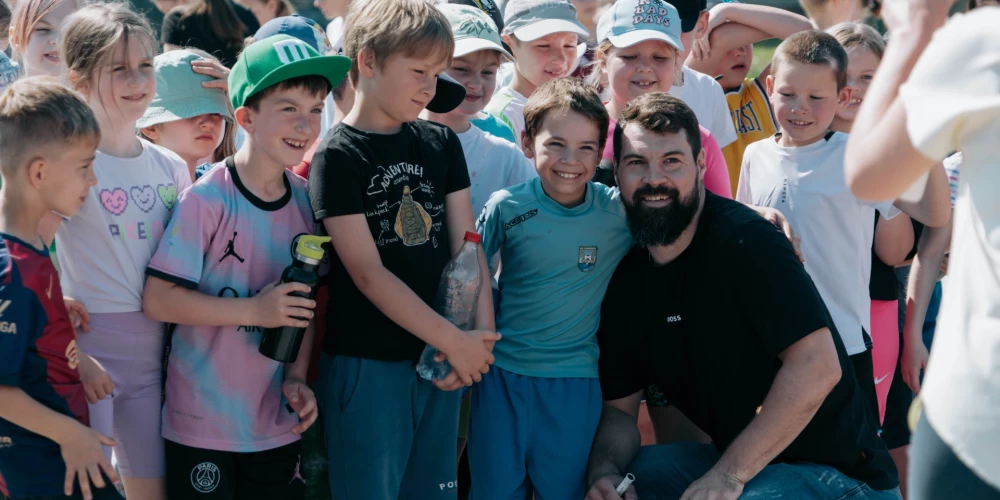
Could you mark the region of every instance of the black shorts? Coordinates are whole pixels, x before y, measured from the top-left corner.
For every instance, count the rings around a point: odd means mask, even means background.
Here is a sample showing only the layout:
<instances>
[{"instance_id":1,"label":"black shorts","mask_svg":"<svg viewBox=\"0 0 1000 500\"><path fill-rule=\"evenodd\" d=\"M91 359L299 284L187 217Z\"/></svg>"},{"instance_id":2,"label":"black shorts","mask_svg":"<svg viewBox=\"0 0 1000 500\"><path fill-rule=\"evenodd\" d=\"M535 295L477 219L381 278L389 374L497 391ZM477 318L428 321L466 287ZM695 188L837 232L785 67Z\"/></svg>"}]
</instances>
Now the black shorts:
<instances>
[{"instance_id":1,"label":"black shorts","mask_svg":"<svg viewBox=\"0 0 1000 500\"><path fill-rule=\"evenodd\" d=\"M279 448L258 452L243 453L208 450L189 447L167 440L165 445L166 459L166 480L167 496L170 500L205 499L231 500L258 499L262 500L303 498L305 493L305 481L300 469L300 441Z\"/></svg>"},{"instance_id":2,"label":"black shorts","mask_svg":"<svg viewBox=\"0 0 1000 500\"><path fill-rule=\"evenodd\" d=\"M124 498L118 491L110 479L102 471L102 475L106 486L103 488L98 488L91 484L92 500L124 500ZM60 495L56 496L38 497L19 497L13 498L4 496L0 491L0 500L84 500L80 487L78 479L74 486L74 493L70 496Z\"/></svg>"},{"instance_id":3,"label":"black shorts","mask_svg":"<svg viewBox=\"0 0 1000 500\"><path fill-rule=\"evenodd\" d=\"M879 428L880 419L877 395L874 380L874 373L872 353L871 348L863 352L849 356L853 366L858 385L868 410L873 417L873 423Z\"/></svg>"},{"instance_id":4,"label":"black shorts","mask_svg":"<svg viewBox=\"0 0 1000 500\"><path fill-rule=\"evenodd\" d=\"M882 439L890 450L902 447L910 444L911 434L908 421L908 413L914 398L913 393L903 379L901 371L901 363L897 362L896 368L887 398L886 403L885 415L882 427ZM900 346L903 345L903 334L900 332ZM902 354L902 349L900 349L900 357Z\"/></svg>"}]
</instances>

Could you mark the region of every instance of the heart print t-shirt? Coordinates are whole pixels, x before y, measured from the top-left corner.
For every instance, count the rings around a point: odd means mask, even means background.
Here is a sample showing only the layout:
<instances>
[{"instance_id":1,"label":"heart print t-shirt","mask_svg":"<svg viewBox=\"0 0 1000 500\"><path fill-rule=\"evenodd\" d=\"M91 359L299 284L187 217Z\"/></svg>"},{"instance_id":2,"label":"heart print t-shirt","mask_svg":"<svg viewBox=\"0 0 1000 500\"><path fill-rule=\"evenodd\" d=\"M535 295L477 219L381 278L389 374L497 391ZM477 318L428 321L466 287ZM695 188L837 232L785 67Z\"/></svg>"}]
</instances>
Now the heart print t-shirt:
<instances>
[{"instance_id":1,"label":"heart print t-shirt","mask_svg":"<svg viewBox=\"0 0 1000 500\"><path fill-rule=\"evenodd\" d=\"M99 183L90 189L84 204L75 216L61 224L56 236L64 293L82 302L90 313L116 313L141 311L146 269L170 219L179 194L191 184L190 174L184 161L173 152L141 139L142 153L135 158L117 158L98 152L93 166Z\"/></svg>"}]
</instances>

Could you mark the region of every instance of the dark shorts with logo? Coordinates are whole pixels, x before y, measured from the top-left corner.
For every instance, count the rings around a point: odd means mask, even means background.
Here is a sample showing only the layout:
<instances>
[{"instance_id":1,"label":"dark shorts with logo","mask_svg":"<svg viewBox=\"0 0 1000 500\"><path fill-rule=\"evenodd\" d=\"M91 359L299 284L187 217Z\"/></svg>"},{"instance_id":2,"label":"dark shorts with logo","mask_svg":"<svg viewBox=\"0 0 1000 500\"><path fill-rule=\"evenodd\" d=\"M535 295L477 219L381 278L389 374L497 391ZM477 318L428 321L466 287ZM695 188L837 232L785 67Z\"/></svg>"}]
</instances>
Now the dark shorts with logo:
<instances>
[{"instance_id":1,"label":"dark shorts with logo","mask_svg":"<svg viewBox=\"0 0 1000 500\"><path fill-rule=\"evenodd\" d=\"M166 459L166 477L167 497L172 500L203 499L236 500L261 500L303 498L305 494L305 479L300 467L301 441L281 447L260 452L242 453L208 450L189 447L168 440L165 445Z\"/></svg>"}]
</instances>

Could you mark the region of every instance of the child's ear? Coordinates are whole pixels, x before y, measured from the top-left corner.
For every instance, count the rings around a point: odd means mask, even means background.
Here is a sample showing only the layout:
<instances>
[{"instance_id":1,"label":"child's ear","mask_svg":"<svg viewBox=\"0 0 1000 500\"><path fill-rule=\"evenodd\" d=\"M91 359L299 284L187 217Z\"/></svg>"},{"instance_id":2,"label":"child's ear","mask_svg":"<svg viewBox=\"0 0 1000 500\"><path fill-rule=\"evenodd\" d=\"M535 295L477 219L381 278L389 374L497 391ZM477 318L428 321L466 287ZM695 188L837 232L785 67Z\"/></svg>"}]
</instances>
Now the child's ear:
<instances>
[{"instance_id":1,"label":"child's ear","mask_svg":"<svg viewBox=\"0 0 1000 500\"><path fill-rule=\"evenodd\" d=\"M140 129L141 134L150 141L154 143L159 140L159 131L160 127L154 125Z\"/></svg>"},{"instance_id":2,"label":"child's ear","mask_svg":"<svg viewBox=\"0 0 1000 500\"><path fill-rule=\"evenodd\" d=\"M373 51L369 49L363 49L358 54L357 61L359 73L367 78L370 78L374 76L376 65L375 56Z\"/></svg>"},{"instance_id":3,"label":"child's ear","mask_svg":"<svg viewBox=\"0 0 1000 500\"><path fill-rule=\"evenodd\" d=\"M766 95L770 96L773 94L774 84L774 77L772 74L768 74L765 80Z\"/></svg>"},{"instance_id":4,"label":"child's ear","mask_svg":"<svg viewBox=\"0 0 1000 500\"><path fill-rule=\"evenodd\" d=\"M512 48L516 45L513 40L510 34L504 34L503 33L502 38L505 43Z\"/></svg>"},{"instance_id":5,"label":"child's ear","mask_svg":"<svg viewBox=\"0 0 1000 500\"><path fill-rule=\"evenodd\" d=\"M534 155L533 148L533 141L528 136L526 132L522 131L521 137L522 149L525 157L529 159L533 159Z\"/></svg>"},{"instance_id":6,"label":"child's ear","mask_svg":"<svg viewBox=\"0 0 1000 500\"><path fill-rule=\"evenodd\" d=\"M43 157L36 157L28 164L28 182L31 187L35 189L40 189L41 185L47 178L49 174L47 167L48 165Z\"/></svg>"},{"instance_id":7,"label":"child's ear","mask_svg":"<svg viewBox=\"0 0 1000 500\"><path fill-rule=\"evenodd\" d=\"M235 110L234 117L237 123L249 133L253 130L254 127L251 110L245 106L241 106Z\"/></svg>"},{"instance_id":8,"label":"child's ear","mask_svg":"<svg viewBox=\"0 0 1000 500\"><path fill-rule=\"evenodd\" d=\"M8 37L11 45L17 52L21 52L21 47L20 41L15 34L15 31L13 25L8 29Z\"/></svg>"},{"instance_id":9,"label":"child's ear","mask_svg":"<svg viewBox=\"0 0 1000 500\"><path fill-rule=\"evenodd\" d=\"M841 110L846 109L850 101L852 93L852 89L846 86L839 91L838 109Z\"/></svg>"},{"instance_id":10,"label":"child's ear","mask_svg":"<svg viewBox=\"0 0 1000 500\"><path fill-rule=\"evenodd\" d=\"M709 16L710 16L708 11L704 11L700 13L700 14L694 30L695 34L695 39L700 39L706 35L709 23Z\"/></svg>"}]
</instances>

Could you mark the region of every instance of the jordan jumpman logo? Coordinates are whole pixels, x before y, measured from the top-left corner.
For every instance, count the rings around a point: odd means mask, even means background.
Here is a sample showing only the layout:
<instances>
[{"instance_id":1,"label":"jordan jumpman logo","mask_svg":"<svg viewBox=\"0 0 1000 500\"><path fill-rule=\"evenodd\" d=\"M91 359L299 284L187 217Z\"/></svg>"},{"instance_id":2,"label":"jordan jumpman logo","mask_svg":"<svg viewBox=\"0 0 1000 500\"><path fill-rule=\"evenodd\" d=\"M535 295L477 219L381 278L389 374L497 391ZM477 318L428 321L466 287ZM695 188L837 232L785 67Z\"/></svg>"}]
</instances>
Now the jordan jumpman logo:
<instances>
[{"instance_id":1,"label":"jordan jumpman logo","mask_svg":"<svg viewBox=\"0 0 1000 500\"><path fill-rule=\"evenodd\" d=\"M300 454L292 479L289 484L295 480L298 479L305 484L306 482L305 478L301 474L300 470L301 462L301 456Z\"/></svg>"},{"instance_id":2,"label":"jordan jumpman logo","mask_svg":"<svg viewBox=\"0 0 1000 500\"><path fill-rule=\"evenodd\" d=\"M232 256L236 258L240 263L244 263L244 259L239 256L235 251L234 244L236 237L238 233L234 232L233 238L228 242L223 256L219 260L220 264L227 256Z\"/></svg>"}]
</instances>

